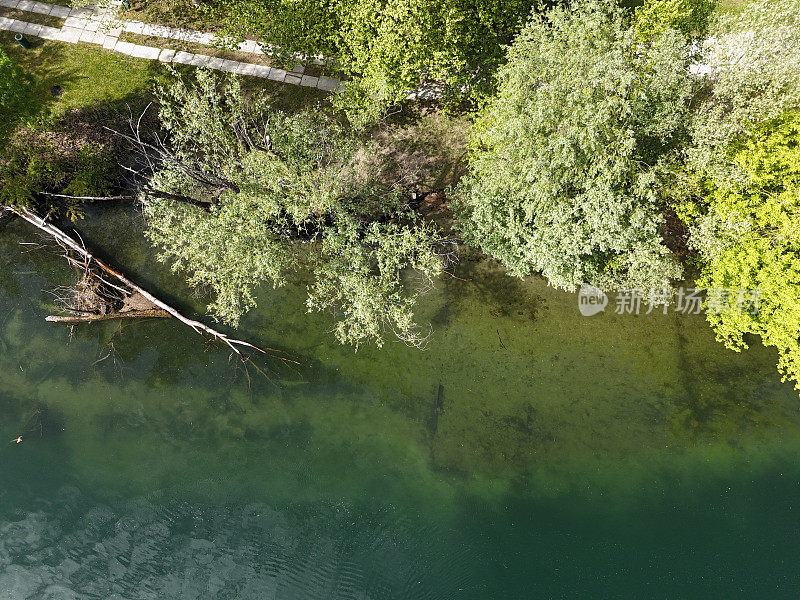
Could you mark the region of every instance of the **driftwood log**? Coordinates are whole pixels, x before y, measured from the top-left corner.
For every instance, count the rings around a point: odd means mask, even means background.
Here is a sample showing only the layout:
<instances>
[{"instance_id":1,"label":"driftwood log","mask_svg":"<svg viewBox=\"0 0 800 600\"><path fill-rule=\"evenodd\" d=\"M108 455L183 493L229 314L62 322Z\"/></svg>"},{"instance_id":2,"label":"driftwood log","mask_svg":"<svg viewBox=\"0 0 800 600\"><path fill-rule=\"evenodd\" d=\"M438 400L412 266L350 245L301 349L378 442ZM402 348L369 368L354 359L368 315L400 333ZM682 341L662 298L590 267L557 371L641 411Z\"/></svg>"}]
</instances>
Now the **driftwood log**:
<instances>
[{"instance_id":1,"label":"driftwood log","mask_svg":"<svg viewBox=\"0 0 800 600\"><path fill-rule=\"evenodd\" d=\"M162 309L148 309L142 310L123 312L116 312L105 314L75 315L48 315L45 320L49 322L54 322L74 324L128 318L168 318L172 316Z\"/></svg>"},{"instance_id":2,"label":"driftwood log","mask_svg":"<svg viewBox=\"0 0 800 600\"><path fill-rule=\"evenodd\" d=\"M284 361L299 364L285 357L274 355L267 351L280 352L272 349L262 349L248 342L232 338L198 321L186 317L178 311L129 279L117 270L92 254L82 244L59 228L43 219L27 209L0 205L0 214L11 212L52 237L65 247L82 257L86 264L95 266L127 288L139 294L150 303L157 314L138 316L166 316L173 317L191 328L196 332L223 343L239 356L243 356L241 348L248 348ZM104 319L127 318L134 317L134 313L119 312L105 315L81 315L63 317L51 316L47 321L76 323L97 320L100 316Z\"/></svg>"}]
</instances>

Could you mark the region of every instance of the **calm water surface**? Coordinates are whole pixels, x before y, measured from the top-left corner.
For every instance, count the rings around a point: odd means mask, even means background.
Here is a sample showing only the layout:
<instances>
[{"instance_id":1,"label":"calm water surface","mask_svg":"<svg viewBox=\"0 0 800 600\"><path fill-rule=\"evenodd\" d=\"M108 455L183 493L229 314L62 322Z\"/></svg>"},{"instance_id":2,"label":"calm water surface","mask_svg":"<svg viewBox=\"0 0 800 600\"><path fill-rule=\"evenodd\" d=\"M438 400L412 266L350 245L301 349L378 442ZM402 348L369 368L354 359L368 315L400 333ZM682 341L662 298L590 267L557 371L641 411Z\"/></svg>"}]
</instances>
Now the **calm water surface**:
<instances>
[{"instance_id":1,"label":"calm water surface","mask_svg":"<svg viewBox=\"0 0 800 600\"><path fill-rule=\"evenodd\" d=\"M330 316L305 314L303 277L285 289L263 291L260 309L245 318L238 335L288 353L303 365L292 369L270 359L244 370L223 350L174 322L104 323L70 329L43 322L53 298L47 293L75 277L53 247L20 245L43 240L23 223L0 224L0 598L5 599L549 599L795 599L800 597L800 459L800 399L791 385L779 382L774 354L758 345L739 355L717 344L702 317L675 315L580 317L576 295L553 291L538 280L523 282L506 277L492 263L466 257L453 279L442 283L420 306L420 318L435 328L429 349L423 353L390 341L383 350L342 348L332 339ZM142 282L188 311L203 309L204 301L155 260L126 214L118 210L80 225L84 238Z\"/></svg>"}]
</instances>

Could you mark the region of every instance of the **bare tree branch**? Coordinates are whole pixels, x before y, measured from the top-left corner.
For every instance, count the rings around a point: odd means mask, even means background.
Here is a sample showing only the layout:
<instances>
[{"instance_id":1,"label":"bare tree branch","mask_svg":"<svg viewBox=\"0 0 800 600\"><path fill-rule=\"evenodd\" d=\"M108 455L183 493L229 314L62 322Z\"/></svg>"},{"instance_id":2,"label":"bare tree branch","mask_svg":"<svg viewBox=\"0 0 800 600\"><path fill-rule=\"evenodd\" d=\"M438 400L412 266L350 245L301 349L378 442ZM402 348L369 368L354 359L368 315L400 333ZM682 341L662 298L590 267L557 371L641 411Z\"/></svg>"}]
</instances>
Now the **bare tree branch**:
<instances>
[{"instance_id":1,"label":"bare tree branch","mask_svg":"<svg viewBox=\"0 0 800 600\"><path fill-rule=\"evenodd\" d=\"M41 191L39 194L44 196L58 198L71 199L87 201L100 201L123 200L135 199L137 196L129 195L99 196L76 196L52 193Z\"/></svg>"},{"instance_id":2,"label":"bare tree branch","mask_svg":"<svg viewBox=\"0 0 800 600\"><path fill-rule=\"evenodd\" d=\"M264 349L245 341L232 338L198 321L187 318L178 311L132 281L100 259L91 254L86 248L59 228L41 218L27 209L15 207L8 207L0 205L0 210L9 210L34 226L51 236L59 242L85 259L86 263L92 263L124 285L137 292L154 305L188 326L198 333L207 335L213 339L221 342L228 346L231 350L244 359L241 348L250 348L285 362L299 364L298 362L285 357L272 354L268 351L277 352L272 349Z\"/></svg>"}]
</instances>

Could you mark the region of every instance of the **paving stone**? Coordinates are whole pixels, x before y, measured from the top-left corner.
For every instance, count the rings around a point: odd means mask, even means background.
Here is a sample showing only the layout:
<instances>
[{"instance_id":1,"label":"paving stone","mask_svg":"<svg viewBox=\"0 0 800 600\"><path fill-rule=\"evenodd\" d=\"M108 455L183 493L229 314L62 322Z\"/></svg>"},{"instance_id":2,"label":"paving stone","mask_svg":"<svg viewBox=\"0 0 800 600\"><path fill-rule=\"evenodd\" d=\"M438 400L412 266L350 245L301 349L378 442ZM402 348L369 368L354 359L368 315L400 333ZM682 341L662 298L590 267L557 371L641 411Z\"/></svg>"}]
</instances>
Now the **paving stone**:
<instances>
[{"instance_id":1,"label":"paving stone","mask_svg":"<svg viewBox=\"0 0 800 600\"><path fill-rule=\"evenodd\" d=\"M173 39L173 33L172 28L158 25L155 25L150 27L150 35L167 39Z\"/></svg>"},{"instance_id":2,"label":"paving stone","mask_svg":"<svg viewBox=\"0 0 800 600\"><path fill-rule=\"evenodd\" d=\"M160 37L170 39L172 39L173 35L173 28L167 26L155 24L145 24L143 27L143 35L148 35L156 37Z\"/></svg>"},{"instance_id":3,"label":"paving stone","mask_svg":"<svg viewBox=\"0 0 800 600\"><path fill-rule=\"evenodd\" d=\"M159 48L140 45L134 45L134 46L130 55L134 57L153 60L158 58L160 54L161 49Z\"/></svg>"},{"instance_id":4,"label":"paving stone","mask_svg":"<svg viewBox=\"0 0 800 600\"><path fill-rule=\"evenodd\" d=\"M224 71L234 73L237 64L239 64L238 61L235 61L227 59L221 59L221 63L219 66L211 67Z\"/></svg>"},{"instance_id":5,"label":"paving stone","mask_svg":"<svg viewBox=\"0 0 800 600\"><path fill-rule=\"evenodd\" d=\"M206 45L213 45L214 40L215 38L215 34L202 32L193 32L194 36L198 43Z\"/></svg>"},{"instance_id":6,"label":"paving stone","mask_svg":"<svg viewBox=\"0 0 800 600\"><path fill-rule=\"evenodd\" d=\"M271 79L275 69L265 65L253 65L252 76L263 78L269 78Z\"/></svg>"},{"instance_id":7,"label":"paving stone","mask_svg":"<svg viewBox=\"0 0 800 600\"><path fill-rule=\"evenodd\" d=\"M87 30L82 30L78 41L86 43L94 43L95 37L96 32Z\"/></svg>"},{"instance_id":8,"label":"paving stone","mask_svg":"<svg viewBox=\"0 0 800 600\"><path fill-rule=\"evenodd\" d=\"M75 29L69 28L62 28L57 36L57 40L62 42L71 43L77 43L80 37L82 30Z\"/></svg>"},{"instance_id":9,"label":"paving stone","mask_svg":"<svg viewBox=\"0 0 800 600\"><path fill-rule=\"evenodd\" d=\"M317 88L326 91L331 92L335 90L339 82L337 80L327 76L320 76L318 79L318 83Z\"/></svg>"},{"instance_id":10,"label":"paving stone","mask_svg":"<svg viewBox=\"0 0 800 600\"><path fill-rule=\"evenodd\" d=\"M240 75L247 76L251 76L255 73L255 68L259 65L241 62L237 62L235 67L234 72Z\"/></svg>"},{"instance_id":11,"label":"paving stone","mask_svg":"<svg viewBox=\"0 0 800 600\"><path fill-rule=\"evenodd\" d=\"M130 55L133 49L134 45L133 43L121 41L118 41L114 48L114 51L126 55Z\"/></svg>"},{"instance_id":12,"label":"paving stone","mask_svg":"<svg viewBox=\"0 0 800 600\"><path fill-rule=\"evenodd\" d=\"M122 32L118 22L112 19L100 19L98 30L110 35L113 32L114 37L118 37Z\"/></svg>"},{"instance_id":13,"label":"paving stone","mask_svg":"<svg viewBox=\"0 0 800 600\"><path fill-rule=\"evenodd\" d=\"M272 68L268 75L268 79L280 82L284 82L287 72L286 70L278 68Z\"/></svg>"},{"instance_id":14,"label":"paving stone","mask_svg":"<svg viewBox=\"0 0 800 600\"><path fill-rule=\"evenodd\" d=\"M138 22L132 21L134 22L124 22L123 25L124 30L130 33L139 35L142 34L144 23Z\"/></svg>"},{"instance_id":15,"label":"paving stone","mask_svg":"<svg viewBox=\"0 0 800 600\"><path fill-rule=\"evenodd\" d=\"M93 39L88 43L91 43L102 46L105 45L107 37L103 32L93 32Z\"/></svg>"},{"instance_id":16,"label":"paving stone","mask_svg":"<svg viewBox=\"0 0 800 600\"><path fill-rule=\"evenodd\" d=\"M285 77L284 82L288 84L299 85L302 79L302 76L291 73L287 73Z\"/></svg>"},{"instance_id":17,"label":"paving stone","mask_svg":"<svg viewBox=\"0 0 800 600\"><path fill-rule=\"evenodd\" d=\"M194 54L183 51L178 51L173 58L173 62L184 64L191 64L191 60L194 58Z\"/></svg>"},{"instance_id":18,"label":"paving stone","mask_svg":"<svg viewBox=\"0 0 800 600\"><path fill-rule=\"evenodd\" d=\"M201 54L194 54L189 64L199 67L203 67L207 66L209 61L211 57Z\"/></svg>"},{"instance_id":19,"label":"paving stone","mask_svg":"<svg viewBox=\"0 0 800 600\"><path fill-rule=\"evenodd\" d=\"M192 32L193 31L179 28L171 28L170 35L171 39L175 39L180 40L189 41L189 36L190 38Z\"/></svg>"},{"instance_id":20,"label":"paving stone","mask_svg":"<svg viewBox=\"0 0 800 600\"><path fill-rule=\"evenodd\" d=\"M34 36L38 37L41 30L42 26L41 24L28 23L25 28L25 29L22 33L26 35Z\"/></svg>"},{"instance_id":21,"label":"paving stone","mask_svg":"<svg viewBox=\"0 0 800 600\"><path fill-rule=\"evenodd\" d=\"M255 41L251 40L246 40L239 45L239 51L249 53L256 53L257 50L259 50L258 45Z\"/></svg>"},{"instance_id":22,"label":"paving stone","mask_svg":"<svg viewBox=\"0 0 800 600\"><path fill-rule=\"evenodd\" d=\"M33 2L29 10L32 12L39 14L49 14L51 9L51 5L45 3L39 2Z\"/></svg>"},{"instance_id":23,"label":"paving stone","mask_svg":"<svg viewBox=\"0 0 800 600\"><path fill-rule=\"evenodd\" d=\"M85 29L87 24L87 20L86 19L70 16L66 18L64 23L64 27L68 27L78 29Z\"/></svg>"},{"instance_id":24,"label":"paving stone","mask_svg":"<svg viewBox=\"0 0 800 600\"><path fill-rule=\"evenodd\" d=\"M66 20L62 29L0 17L0 28L42 38L72 43L82 42L96 44L119 53L140 58L200 66L221 70L242 75L266 78L275 81L332 91L342 84L334 78L305 75L305 66L298 62L290 73L283 69L186 52L141 45L119 41L118 37L124 31L139 35L190 41L199 44L211 45L217 42L216 35L211 33L144 23L137 21L120 22L113 20L111 11L107 9L87 8L71 9L34 0L0 0L0 6L54 16ZM247 40L239 46L239 51L259 55L265 54L265 49L253 40ZM323 64L322 57L313 57L314 64ZM112 0L112 6L121 5L121 0ZM273 53L274 47L266 46L267 53ZM309 60L298 55L303 60Z\"/></svg>"},{"instance_id":25,"label":"paving stone","mask_svg":"<svg viewBox=\"0 0 800 600\"><path fill-rule=\"evenodd\" d=\"M46 26L42 26L42 27L38 35L40 38L48 40L57 40L60 29L53 27Z\"/></svg>"},{"instance_id":26,"label":"paving stone","mask_svg":"<svg viewBox=\"0 0 800 600\"><path fill-rule=\"evenodd\" d=\"M216 69L214 70L220 69L223 63L223 59L216 57L209 57L209 59L206 66L211 69Z\"/></svg>"},{"instance_id":27,"label":"paving stone","mask_svg":"<svg viewBox=\"0 0 800 600\"><path fill-rule=\"evenodd\" d=\"M301 78L300 85L302 86L315 88L318 87L319 78L314 76L303 75Z\"/></svg>"},{"instance_id":28,"label":"paving stone","mask_svg":"<svg viewBox=\"0 0 800 600\"><path fill-rule=\"evenodd\" d=\"M86 8L72 8L70 11L70 16L72 17L86 19L90 17L92 13Z\"/></svg>"},{"instance_id":29,"label":"paving stone","mask_svg":"<svg viewBox=\"0 0 800 600\"><path fill-rule=\"evenodd\" d=\"M192 43L204 44L204 39L200 32L194 31L187 31L181 34L182 38Z\"/></svg>"},{"instance_id":30,"label":"paving stone","mask_svg":"<svg viewBox=\"0 0 800 600\"><path fill-rule=\"evenodd\" d=\"M51 10L49 14L58 18L65 18L69 17L70 13L69 7L54 5Z\"/></svg>"}]
</instances>

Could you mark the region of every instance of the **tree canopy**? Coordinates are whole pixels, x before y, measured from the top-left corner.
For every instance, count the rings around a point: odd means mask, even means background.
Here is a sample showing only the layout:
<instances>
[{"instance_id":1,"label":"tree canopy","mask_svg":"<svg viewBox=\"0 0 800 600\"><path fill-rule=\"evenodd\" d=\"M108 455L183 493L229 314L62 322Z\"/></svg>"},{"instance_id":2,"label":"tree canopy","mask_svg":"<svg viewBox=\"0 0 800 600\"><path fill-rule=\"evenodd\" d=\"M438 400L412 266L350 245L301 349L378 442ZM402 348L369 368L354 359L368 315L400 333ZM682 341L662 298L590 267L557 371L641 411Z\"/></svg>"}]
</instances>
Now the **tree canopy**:
<instances>
[{"instance_id":1,"label":"tree canopy","mask_svg":"<svg viewBox=\"0 0 800 600\"><path fill-rule=\"evenodd\" d=\"M796 0L755 0L740 14L721 19L713 36L705 42L702 54L705 87L692 115L691 142L685 151L685 173L677 189L686 197L679 210L690 229L690 244L698 251L701 274L698 285L708 288L719 311L711 310L707 316L719 339L732 349L746 348L745 334L759 334L765 344L778 348L780 369L789 379L800 380L800 209L800 47L800 2ZM759 291L758 311L741 310L741 295Z\"/></svg>"},{"instance_id":2,"label":"tree canopy","mask_svg":"<svg viewBox=\"0 0 800 600\"><path fill-rule=\"evenodd\" d=\"M635 9L634 27L637 38L641 41L651 40L668 29L678 30L688 38L701 38L707 33L712 13L716 4L715 0L648 0Z\"/></svg>"},{"instance_id":3,"label":"tree canopy","mask_svg":"<svg viewBox=\"0 0 800 600\"><path fill-rule=\"evenodd\" d=\"M660 288L682 272L662 242L664 220L660 213L657 189L661 170L671 159L675 147L683 140L692 86L687 74L688 46L683 36L671 28L655 36L650 44L641 47L625 14L611 1L574 2L533 16L508 52L508 63L499 69L499 91L478 117L472 143L469 174L458 187L460 222L467 238L501 261L513 275L523 276L540 271L552 285L569 290L585 282L607 289L623 287Z\"/></svg>"},{"instance_id":4,"label":"tree canopy","mask_svg":"<svg viewBox=\"0 0 800 600\"><path fill-rule=\"evenodd\" d=\"M283 285L289 272L309 270L312 274L307 303L309 310L332 310L337 317L336 336L345 343L383 342L387 332L418 346L425 340L414 321L412 308L418 295L443 268L435 228L421 221L406 205L398 191L379 187L367 173L358 173L350 163L355 144L340 126L317 111L290 115L270 108L265 101L245 99L236 78L224 85L207 71L199 71L196 86L179 79L157 90L161 124L169 141L157 151L157 168L143 195L149 238L163 250L162 259L171 261L174 269L188 272L191 285L210 287L214 297L209 309L220 319L233 325L256 301L256 287L265 282ZM417 273L417 283L403 280L405 273Z\"/></svg>"},{"instance_id":5,"label":"tree canopy","mask_svg":"<svg viewBox=\"0 0 800 600\"><path fill-rule=\"evenodd\" d=\"M747 134L762 123L773 120L800 105L800 0L755 0L747 5L741 14L723 17L717 25L713 35L704 42L700 59L706 87L692 116L691 143L686 154L690 171L710 174L717 182L737 177L742 184L747 178L746 174L728 159L728 146L732 141Z\"/></svg>"},{"instance_id":6,"label":"tree canopy","mask_svg":"<svg viewBox=\"0 0 800 600\"><path fill-rule=\"evenodd\" d=\"M510 43L534 4L533 0L511 0L500 2L493 0L445 0L438 2L418 0L219 0L211 5L214 16L224 24L224 31L236 40L255 35L263 45L288 57L296 53L311 56L322 55L336 62L348 79L347 92L339 99L356 124L375 117L390 104L403 100L412 90L424 84L439 84L443 94L461 98L489 82L493 70L503 59L503 44Z\"/></svg>"},{"instance_id":7,"label":"tree canopy","mask_svg":"<svg viewBox=\"0 0 800 600\"><path fill-rule=\"evenodd\" d=\"M779 367L786 376L800 383L800 113L790 113L773 122L763 124L747 137L732 144L729 158L748 179L744 186L736 180L719 181L711 179L707 181L709 193L696 210L692 240L704 263L698 285L713 290L725 290L721 310L708 312L708 318L719 339L729 347L737 350L747 347L743 334L759 334L765 345L777 347L780 356ZM758 291L758 307L742 307L740 294Z\"/></svg>"}]
</instances>

